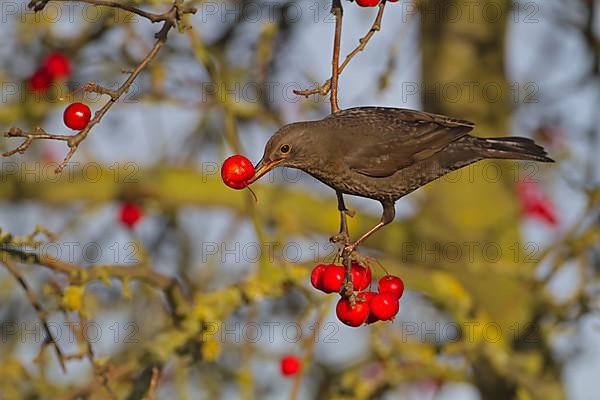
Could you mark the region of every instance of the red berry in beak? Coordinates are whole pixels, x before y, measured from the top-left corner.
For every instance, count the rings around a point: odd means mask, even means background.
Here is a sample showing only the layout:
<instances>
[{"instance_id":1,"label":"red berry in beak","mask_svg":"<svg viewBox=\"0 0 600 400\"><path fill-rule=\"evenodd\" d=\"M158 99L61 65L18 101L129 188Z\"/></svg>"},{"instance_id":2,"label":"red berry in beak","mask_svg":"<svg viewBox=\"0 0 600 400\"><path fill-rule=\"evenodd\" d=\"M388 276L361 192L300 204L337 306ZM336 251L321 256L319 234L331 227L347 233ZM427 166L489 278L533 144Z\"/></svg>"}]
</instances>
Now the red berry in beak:
<instances>
[{"instance_id":1,"label":"red berry in beak","mask_svg":"<svg viewBox=\"0 0 600 400\"><path fill-rule=\"evenodd\" d=\"M236 189L241 189L247 186L249 179L253 177L255 172L253 164L246 157L239 155L235 155L226 159L223 163L221 170L221 175L225 184L230 187Z\"/></svg>"}]
</instances>

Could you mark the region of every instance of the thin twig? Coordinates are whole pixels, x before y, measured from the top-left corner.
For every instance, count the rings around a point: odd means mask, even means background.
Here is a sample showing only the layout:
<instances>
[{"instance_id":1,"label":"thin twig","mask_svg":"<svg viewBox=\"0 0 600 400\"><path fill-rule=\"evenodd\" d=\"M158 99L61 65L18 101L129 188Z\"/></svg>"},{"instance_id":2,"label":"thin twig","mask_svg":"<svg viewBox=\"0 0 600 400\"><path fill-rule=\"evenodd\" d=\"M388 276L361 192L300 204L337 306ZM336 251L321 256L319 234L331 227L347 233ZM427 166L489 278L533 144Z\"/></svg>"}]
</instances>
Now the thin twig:
<instances>
[{"instance_id":1,"label":"thin twig","mask_svg":"<svg viewBox=\"0 0 600 400\"><path fill-rule=\"evenodd\" d=\"M327 315L331 304L329 300L322 302L317 319L313 325L312 334L303 340L303 345L305 349L302 359L302 365L300 371L296 374L290 393L290 400L296 400L298 396L304 376L308 370L308 367L313 358L325 318Z\"/></svg>"},{"instance_id":2,"label":"thin twig","mask_svg":"<svg viewBox=\"0 0 600 400\"><path fill-rule=\"evenodd\" d=\"M137 280L164 291L172 307L175 308L176 304L172 301L185 299L184 291L178 281L174 278L162 274L154 270L145 264L123 265L114 264L96 265L89 268L83 268L76 264L69 263L44 254L39 255L35 252L29 252L17 247L15 248L5 247L0 249L0 254L4 253L29 263L37 264L50 269L56 272L68 275L72 284L79 285L98 280L104 281L108 278L123 280Z\"/></svg>"},{"instance_id":3,"label":"thin twig","mask_svg":"<svg viewBox=\"0 0 600 400\"><path fill-rule=\"evenodd\" d=\"M331 93L330 99L331 107L331 113L339 112L338 97L338 84L340 71L339 60L339 56L341 44L341 36L343 16L343 10L341 0L333 0L331 12L335 15L336 23L335 28L332 63Z\"/></svg>"},{"instance_id":4,"label":"thin twig","mask_svg":"<svg viewBox=\"0 0 600 400\"><path fill-rule=\"evenodd\" d=\"M99 123L104 116L123 94L127 93L133 83L144 69L156 56L165 43L169 31L179 23L184 14L194 14L197 10L192 7L181 7L182 0L176 0L168 11L162 14L151 14L133 7L109 1L97 0L80 0L86 3L123 9L140 15L154 22L163 21L163 26L155 35L157 40L152 48L142 61L130 74L126 81L116 90L108 89L94 83L87 83L85 91L108 95L110 98L106 104L96 112L85 128L74 135L59 135L47 133L39 127L33 132L26 132L18 128L12 128L3 135L7 137L20 137L26 140L14 150L6 152L2 155L7 157L17 153L24 153L32 144L35 140L44 139L59 140L67 142L69 150L63 161L55 170L57 174L62 172L78 148L82 141L86 139L91 130ZM37 11L41 11L50 0L33 0L27 5ZM56 1L75 1L73 0L52 0Z\"/></svg>"},{"instance_id":5,"label":"thin twig","mask_svg":"<svg viewBox=\"0 0 600 400\"><path fill-rule=\"evenodd\" d=\"M43 347L47 344L51 344L55 349L59 363L64 373L66 373L66 368L64 355L60 348L49 327L46 317L47 312L43 308L38 300L36 295L29 287L27 283L18 270L16 263L9 257L4 257L2 262L17 281L24 291L29 301L35 310L38 318L41 322L46 335L47 336Z\"/></svg>"},{"instance_id":6,"label":"thin twig","mask_svg":"<svg viewBox=\"0 0 600 400\"><path fill-rule=\"evenodd\" d=\"M359 45L348 54L340 66L339 65L338 76L342 73L351 60L359 53L364 50L366 46L376 32L381 29L381 24L386 2L385 0L380 3L377 15L371 27L365 36L359 39ZM333 85L334 75L322 85L313 89L299 90L294 90L294 94L307 97L311 95L317 94L325 97L329 92L333 90ZM341 29L341 22L340 24L340 31ZM337 25L337 19L335 24ZM337 32L337 27L336 28L336 34Z\"/></svg>"},{"instance_id":7,"label":"thin twig","mask_svg":"<svg viewBox=\"0 0 600 400\"><path fill-rule=\"evenodd\" d=\"M28 8L33 9L35 12L40 11L51 1L58 2L76 2L85 3L93 5L121 9L143 17L154 23L167 20L170 16L169 12L158 14L145 11L133 6L113 1L99 0L33 0L28 3Z\"/></svg>"},{"instance_id":8,"label":"thin twig","mask_svg":"<svg viewBox=\"0 0 600 400\"><path fill-rule=\"evenodd\" d=\"M156 390L160 376L160 369L156 366L152 368L152 376L149 385L147 395L145 396L145 400L155 400L156 398Z\"/></svg>"}]
</instances>

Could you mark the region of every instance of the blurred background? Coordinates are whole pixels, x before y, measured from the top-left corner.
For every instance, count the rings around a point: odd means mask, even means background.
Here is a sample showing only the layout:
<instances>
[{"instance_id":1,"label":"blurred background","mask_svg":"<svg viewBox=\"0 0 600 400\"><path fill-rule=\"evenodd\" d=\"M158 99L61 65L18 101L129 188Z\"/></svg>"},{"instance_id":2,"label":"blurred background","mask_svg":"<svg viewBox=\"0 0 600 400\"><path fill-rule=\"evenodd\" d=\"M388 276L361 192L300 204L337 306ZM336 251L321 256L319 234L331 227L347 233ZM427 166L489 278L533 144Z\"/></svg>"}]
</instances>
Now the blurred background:
<instances>
[{"instance_id":1,"label":"blurred background","mask_svg":"<svg viewBox=\"0 0 600 400\"><path fill-rule=\"evenodd\" d=\"M596 386L600 357L598 210L599 186L600 25L597 1L416 0L387 3L380 29L340 75L339 106L377 105L420 109L475 121L478 136L518 135L532 137L547 149L556 164L481 162L451 174L398 201L396 221L367 241L361 251L404 280L407 289L396 320L353 329L338 322L334 310L337 296L320 293L310 286L309 273L316 264L332 262L336 252L327 239L339 229L334 191L297 171L277 169L255 185L257 203L249 191L234 191L221 183L220 162L236 152L258 162L267 138L284 123L325 117L330 110L327 96L297 96L293 91L318 87L330 77L334 26L330 1L184 1L199 10L183 19L189 29L172 29L163 49L82 143L60 176L54 172L69 150L64 141L37 140L23 153L1 158L0 197L0 399L568 399L600 399ZM75 90L89 82L117 89L152 48L159 25L124 10L78 2L50 2L37 14L27 8L27 1L1 1L0 88L0 128L42 129L55 134L71 134L61 117L69 102L84 101L95 113L109 97ZM342 60L370 29L379 9L344 1ZM357 237L379 219L379 203L350 197L346 204L358 214L350 220L350 236ZM138 0L127 3L158 14L169 10L172 0ZM280 362L286 354L298 358L303 368L291 376L282 375ZM2 152L14 150L24 139L1 138ZM50 77L45 69L51 59L55 69ZM385 274L377 266L374 277Z\"/></svg>"}]
</instances>

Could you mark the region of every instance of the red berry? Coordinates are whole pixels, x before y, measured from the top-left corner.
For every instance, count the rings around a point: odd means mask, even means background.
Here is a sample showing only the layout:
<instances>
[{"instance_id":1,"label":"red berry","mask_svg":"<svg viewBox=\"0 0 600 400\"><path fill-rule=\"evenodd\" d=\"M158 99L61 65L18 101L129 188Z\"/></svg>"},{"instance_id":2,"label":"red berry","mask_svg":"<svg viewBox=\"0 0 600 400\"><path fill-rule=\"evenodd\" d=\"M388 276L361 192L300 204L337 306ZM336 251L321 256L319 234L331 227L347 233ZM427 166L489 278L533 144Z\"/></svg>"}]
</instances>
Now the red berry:
<instances>
[{"instance_id":1,"label":"red berry","mask_svg":"<svg viewBox=\"0 0 600 400\"><path fill-rule=\"evenodd\" d=\"M69 76L71 71L70 61L65 55L59 52L53 52L47 56L43 63L42 67L48 74L52 79L57 79L64 78Z\"/></svg>"},{"instance_id":2,"label":"red berry","mask_svg":"<svg viewBox=\"0 0 600 400\"><path fill-rule=\"evenodd\" d=\"M358 301L360 301L368 304L377 293L372 291L367 291L369 292L362 292L357 295Z\"/></svg>"},{"instance_id":3,"label":"red berry","mask_svg":"<svg viewBox=\"0 0 600 400\"><path fill-rule=\"evenodd\" d=\"M396 298L400 298L403 294L404 290L404 284L402 280L398 277L393 275L386 275L379 280L378 285L378 289L380 293L389 293L393 294Z\"/></svg>"},{"instance_id":4,"label":"red berry","mask_svg":"<svg viewBox=\"0 0 600 400\"><path fill-rule=\"evenodd\" d=\"M353 327L357 327L363 324L367 319L369 315L369 305L365 302L361 302L357 300L354 307L351 306L350 300L346 298L343 298L338 301L336 308L336 314L339 320L343 323L349 326Z\"/></svg>"},{"instance_id":5,"label":"red berry","mask_svg":"<svg viewBox=\"0 0 600 400\"><path fill-rule=\"evenodd\" d=\"M357 297L357 301L361 301L365 304L369 305L374 296L378 295L377 294L376 292L368 291L370 292L365 292L359 293ZM369 315L366 321L364 322L367 324L371 324L379 320L371 313L369 313Z\"/></svg>"},{"instance_id":6,"label":"red berry","mask_svg":"<svg viewBox=\"0 0 600 400\"><path fill-rule=\"evenodd\" d=\"M136 225L143 216L143 211L138 204L134 203L124 203L121 208L119 218L122 224L131 229Z\"/></svg>"},{"instance_id":7,"label":"red berry","mask_svg":"<svg viewBox=\"0 0 600 400\"><path fill-rule=\"evenodd\" d=\"M558 224L558 220L554 206L551 200L544 192L538 183L534 181L521 181L516 185L517 193L521 201L522 213L526 216L539 219L551 226L555 226Z\"/></svg>"},{"instance_id":8,"label":"red berry","mask_svg":"<svg viewBox=\"0 0 600 400\"><path fill-rule=\"evenodd\" d=\"M389 320L393 319L399 310L399 301L397 297L390 293L380 293L373 296L369 304L370 313L376 318L383 321Z\"/></svg>"},{"instance_id":9,"label":"red berry","mask_svg":"<svg viewBox=\"0 0 600 400\"><path fill-rule=\"evenodd\" d=\"M301 362L299 358L293 355L286 355L281 359L280 364L281 373L285 376L290 376L296 374L300 370L301 366Z\"/></svg>"},{"instance_id":10,"label":"red berry","mask_svg":"<svg viewBox=\"0 0 600 400\"><path fill-rule=\"evenodd\" d=\"M223 163L221 170L221 175L225 184L230 187L236 189L241 189L247 186L247 181L254 175L255 171L254 167L248 159L240 155L235 155L226 159Z\"/></svg>"},{"instance_id":11,"label":"red berry","mask_svg":"<svg viewBox=\"0 0 600 400\"><path fill-rule=\"evenodd\" d=\"M345 274L345 269L344 267L332 264L328 264L322 273L320 278L321 290L326 293L330 293L339 292L342 286Z\"/></svg>"},{"instance_id":12,"label":"red berry","mask_svg":"<svg viewBox=\"0 0 600 400\"><path fill-rule=\"evenodd\" d=\"M65 109L63 117L65 125L70 128L74 130L81 130L85 128L89 122L91 118L91 112L90 108L86 105L82 103L77 102L71 104Z\"/></svg>"},{"instance_id":13,"label":"red berry","mask_svg":"<svg viewBox=\"0 0 600 400\"><path fill-rule=\"evenodd\" d=\"M311 282L312 286L316 289L322 290L321 279L323 273L326 268L326 265L322 264L318 264L312 271L311 276Z\"/></svg>"},{"instance_id":14,"label":"red berry","mask_svg":"<svg viewBox=\"0 0 600 400\"><path fill-rule=\"evenodd\" d=\"M28 83L31 89L37 92L43 92L47 90L51 85L52 79L48 73L43 69L39 69L29 78Z\"/></svg>"},{"instance_id":15,"label":"red berry","mask_svg":"<svg viewBox=\"0 0 600 400\"><path fill-rule=\"evenodd\" d=\"M371 269L364 267L354 260L351 265L351 270L353 282L353 288L358 291L366 289L370 285L372 278Z\"/></svg>"},{"instance_id":16,"label":"red berry","mask_svg":"<svg viewBox=\"0 0 600 400\"><path fill-rule=\"evenodd\" d=\"M356 2L359 6L364 7L373 7L378 5L380 1L378 0L356 0Z\"/></svg>"}]
</instances>

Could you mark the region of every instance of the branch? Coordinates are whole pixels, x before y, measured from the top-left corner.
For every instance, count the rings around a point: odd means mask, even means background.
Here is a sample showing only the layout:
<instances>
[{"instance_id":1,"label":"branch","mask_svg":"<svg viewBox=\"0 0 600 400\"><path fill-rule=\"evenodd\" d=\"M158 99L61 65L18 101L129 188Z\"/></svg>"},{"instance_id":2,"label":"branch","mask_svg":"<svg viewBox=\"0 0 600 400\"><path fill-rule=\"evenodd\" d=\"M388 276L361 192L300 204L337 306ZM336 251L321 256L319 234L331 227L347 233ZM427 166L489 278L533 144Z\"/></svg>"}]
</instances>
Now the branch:
<instances>
[{"instance_id":1,"label":"branch","mask_svg":"<svg viewBox=\"0 0 600 400\"><path fill-rule=\"evenodd\" d=\"M381 29L381 23L385 7L386 0L384 0L380 3L377 15L371 27L365 36L359 39L359 45L348 54L341 65L340 65L336 75L336 71L334 70L331 78L327 80L324 84L314 89L298 90L294 90L294 94L306 97L316 94L323 96L326 96L330 91L333 92L334 81L335 79L336 91L335 95L337 98L337 81L339 76L344 70L351 60L359 53L364 50L366 46L374 34ZM336 16L336 39L337 35L337 14ZM340 16L340 24L339 28L341 32L341 13ZM334 58L336 48L334 44ZM337 49L339 56L339 46ZM332 6L332 12L334 11Z\"/></svg>"},{"instance_id":2,"label":"branch","mask_svg":"<svg viewBox=\"0 0 600 400\"><path fill-rule=\"evenodd\" d=\"M42 348L47 344L51 344L55 349L59 363L64 373L66 373L65 357L51 331L46 318L46 312L38 300L36 295L29 287L27 283L19 272L16 263L10 257L5 257L2 262L17 281L24 291L29 301L35 310L38 318L41 322L46 335L47 336L44 344Z\"/></svg>"},{"instance_id":3,"label":"branch","mask_svg":"<svg viewBox=\"0 0 600 400\"><path fill-rule=\"evenodd\" d=\"M156 398L156 390L161 373L160 369L158 367L154 366L152 369L152 375L149 384L147 394L144 399L145 400L155 400Z\"/></svg>"},{"instance_id":4,"label":"branch","mask_svg":"<svg viewBox=\"0 0 600 400\"><path fill-rule=\"evenodd\" d=\"M79 265L66 262L43 254L39 255L35 252L29 252L17 247L5 246L0 247L0 254L3 252L26 263L36 264L50 269L56 272L68 275L71 284L81 285L96 280L104 281L108 278L118 279L122 281L135 280L141 281L153 287L163 291L169 304L173 310L174 318L180 318L178 307L180 301L186 298L184 292L178 281L174 278L162 274L154 270L147 264L121 265L116 264L96 265L89 268L83 268ZM3 257L10 261L10 257Z\"/></svg>"},{"instance_id":5,"label":"branch","mask_svg":"<svg viewBox=\"0 0 600 400\"><path fill-rule=\"evenodd\" d=\"M156 56L165 43L169 31L179 23L184 14L194 14L197 9L190 7L182 8L182 0L176 0L168 11L162 14L155 14L147 13L136 8L108 1L96 0L80 0L86 3L124 9L142 16L153 22L163 21L163 26L155 35L157 41L142 61L130 74L126 81L116 90L105 88L92 82L85 86L84 91L108 95L110 98L104 106L98 110L85 128L74 135L61 135L51 134L38 127L34 132L26 132L18 128L12 128L3 135L7 137L20 137L25 139L23 143L13 150L2 154L6 157L19 153L23 153L32 145L35 140L44 139L66 141L69 148L69 151L62 162L55 170L57 174L62 172L78 148L82 141L86 139L91 130L96 126L115 103L126 93L142 71ZM41 11L50 0L33 0L27 5L37 11ZM75 1L73 0L53 0L57 1Z\"/></svg>"},{"instance_id":6,"label":"branch","mask_svg":"<svg viewBox=\"0 0 600 400\"><path fill-rule=\"evenodd\" d=\"M341 42L341 35L343 15L343 10L341 0L333 0L331 12L335 15L336 21L334 39L332 62L331 94L330 98L331 108L331 113L339 112L338 97L337 99L338 89L338 84L340 71L339 62L339 57Z\"/></svg>"},{"instance_id":7,"label":"branch","mask_svg":"<svg viewBox=\"0 0 600 400\"><path fill-rule=\"evenodd\" d=\"M41 11L50 1L61 2L78 2L107 7L121 9L143 17L147 19L153 23L165 21L170 17L170 11L160 14L147 12L135 7L113 1L99 0L33 0L28 3L28 8L32 9L36 12ZM189 7L183 10L183 13L196 13L195 9Z\"/></svg>"}]
</instances>

